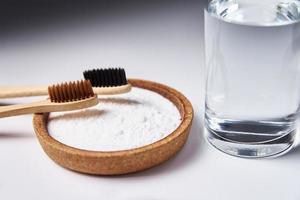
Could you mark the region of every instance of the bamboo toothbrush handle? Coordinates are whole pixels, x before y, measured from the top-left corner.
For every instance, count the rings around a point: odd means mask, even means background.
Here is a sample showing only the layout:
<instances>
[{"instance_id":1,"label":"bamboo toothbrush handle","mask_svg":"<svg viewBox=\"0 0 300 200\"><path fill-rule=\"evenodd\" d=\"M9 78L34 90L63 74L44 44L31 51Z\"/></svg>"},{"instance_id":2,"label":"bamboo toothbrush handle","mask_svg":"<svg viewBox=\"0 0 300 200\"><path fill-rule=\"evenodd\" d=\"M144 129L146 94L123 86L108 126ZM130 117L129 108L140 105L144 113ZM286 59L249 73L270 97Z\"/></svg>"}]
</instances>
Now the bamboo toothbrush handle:
<instances>
[{"instance_id":1,"label":"bamboo toothbrush handle","mask_svg":"<svg viewBox=\"0 0 300 200\"><path fill-rule=\"evenodd\" d=\"M21 115L27 114L36 113L42 112L43 109L49 107L47 106L51 103L48 101L43 101L39 102L24 104L7 106L0 107L0 118Z\"/></svg>"},{"instance_id":2,"label":"bamboo toothbrush handle","mask_svg":"<svg viewBox=\"0 0 300 200\"><path fill-rule=\"evenodd\" d=\"M0 98L9 98L22 97L41 96L48 95L48 91L47 86L8 86L0 86Z\"/></svg>"},{"instance_id":3,"label":"bamboo toothbrush handle","mask_svg":"<svg viewBox=\"0 0 300 200\"><path fill-rule=\"evenodd\" d=\"M77 101L61 103L54 103L49 100L46 100L32 103L16 105L6 106L0 107L0 118L9 117L13 116L29 114L38 113L51 112L68 111L81 109L90 107L98 104L100 102L99 101L96 95L93 97Z\"/></svg>"},{"instance_id":4,"label":"bamboo toothbrush handle","mask_svg":"<svg viewBox=\"0 0 300 200\"><path fill-rule=\"evenodd\" d=\"M44 96L48 95L48 87L46 86L0 86L0 99L7 98L25 97L40 96ZM93 87L93 90L95 94L100 95L110 95L126 93L130 91L131 90L131 86L132 85L128 84L126 85L114 87Z\"/></svg>"},{"instance_id":5,"label":"bamboo toothbrush handle","mask_svg":"<svg viewBox=\"0 0 300 200\"><path fill-rule=\"evenodd\" d=\"M127 84L127 85L118 86L114 87L93 87L93 90L95 94L100 95L110 95L121 94L125 93L130 92L132 88L131 84Z\"/></svg>"}]
</instances>

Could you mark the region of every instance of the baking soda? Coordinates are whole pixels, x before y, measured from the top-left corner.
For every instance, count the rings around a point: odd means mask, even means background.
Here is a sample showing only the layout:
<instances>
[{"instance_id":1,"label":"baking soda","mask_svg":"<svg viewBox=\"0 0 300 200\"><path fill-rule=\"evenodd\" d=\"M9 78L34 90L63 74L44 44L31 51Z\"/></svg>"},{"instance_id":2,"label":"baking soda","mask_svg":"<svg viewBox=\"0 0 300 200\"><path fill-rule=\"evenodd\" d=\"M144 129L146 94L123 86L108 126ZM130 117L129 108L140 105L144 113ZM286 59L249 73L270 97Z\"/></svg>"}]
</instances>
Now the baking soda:
<instances>
[{"instance_id":1,"label":"baking soda","mask_svg":"<svg viewBox=\"0 0 300 200\"><path fill-rule=\"evenodd\" d=\"M164 138L174 131L181 124L181 117L179 112L175 105L167 99L157 93L147 90L134 87L130 93L114 96L100 96L100 103L96 106L84 110L68 112L51 113L49 117L48 129L49 133L53 138L62 143L76 148L95 151L113 151L126 150L141 147L158 141Z\"/></svg>"}]
</instances>

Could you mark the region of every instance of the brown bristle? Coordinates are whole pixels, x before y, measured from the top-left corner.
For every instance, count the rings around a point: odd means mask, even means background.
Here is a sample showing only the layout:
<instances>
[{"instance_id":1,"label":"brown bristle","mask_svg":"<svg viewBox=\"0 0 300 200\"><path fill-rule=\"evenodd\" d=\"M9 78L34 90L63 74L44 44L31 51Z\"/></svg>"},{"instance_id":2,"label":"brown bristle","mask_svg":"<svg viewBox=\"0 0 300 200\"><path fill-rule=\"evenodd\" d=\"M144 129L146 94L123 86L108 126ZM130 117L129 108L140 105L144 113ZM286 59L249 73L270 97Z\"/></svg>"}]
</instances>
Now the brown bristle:
<instances>
[{"instance_id":1,"label":"brown bristle","mask_svg":"<svg viewBox=\"0 0 300 200\"><path fill-rule=\"evenodd\" d=\"M81 81L65 83L61 84L53 85L48 87L48 92L51 102L60 103L76 101L81 100L95 96L94 95L94 94L91 83L89 80L81 80Z\"/></svg>"}]
</instances>

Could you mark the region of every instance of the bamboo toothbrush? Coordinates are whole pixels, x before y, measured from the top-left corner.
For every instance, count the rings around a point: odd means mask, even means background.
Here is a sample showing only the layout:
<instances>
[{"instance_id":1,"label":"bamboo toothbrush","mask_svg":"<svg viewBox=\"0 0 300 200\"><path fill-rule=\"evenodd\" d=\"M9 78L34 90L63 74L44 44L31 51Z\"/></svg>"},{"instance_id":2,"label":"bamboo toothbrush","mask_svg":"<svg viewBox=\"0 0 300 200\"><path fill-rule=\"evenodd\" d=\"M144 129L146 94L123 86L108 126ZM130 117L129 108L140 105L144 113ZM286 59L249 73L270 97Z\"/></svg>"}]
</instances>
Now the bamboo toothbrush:
<instances>
[{"instance_id":1,"label":"bamboo toothbrush","mask_svg":"<svg viewBox=\"0 0 300 200\"><path fill-rule=\"evenodd\" d=\"M92 84L94 93L98 95L107 95L120 94L128 92L131 90L131 85L127 81L125 70L121 68L111 68L107 69L100 69L88 70L82 73L86 80L90 80L91 84ZM20 97L41 96L48 95L47 87L43 86L0 86L0 98L13 98Z\"/></svg>"},{"instance_id":2,"label":"bamboo toothbrush","mask_svg":"<svg viewBox=\"0 0 300 200\"><path fill-rule=\"evenodd\" d=\"M110 68L106 69L98 69L88 70L82 73L85 79L86 80L90 80L92 84L94 92L99 95L104 95L119 94L126 93L131 91L131 85L128 83L125 71L123 68Z\"/></svg>"},{"instance_id":3,"label":"bamboo toothbrush","mask_svg":"<svg viewBox=\"0 0 300 200\"><path fill-rule=\"evenodd\" d=\"M48 89L49 99L47 100L25 104L6 106L0 107L0 118L27 114L48 112L52 112L67 111L81 109L93 106L99 103L97 96L93 91L92 86L89 80L85 80L83 81L71 82L58 85L49 86Z\"/></svg>"}]
</instances>

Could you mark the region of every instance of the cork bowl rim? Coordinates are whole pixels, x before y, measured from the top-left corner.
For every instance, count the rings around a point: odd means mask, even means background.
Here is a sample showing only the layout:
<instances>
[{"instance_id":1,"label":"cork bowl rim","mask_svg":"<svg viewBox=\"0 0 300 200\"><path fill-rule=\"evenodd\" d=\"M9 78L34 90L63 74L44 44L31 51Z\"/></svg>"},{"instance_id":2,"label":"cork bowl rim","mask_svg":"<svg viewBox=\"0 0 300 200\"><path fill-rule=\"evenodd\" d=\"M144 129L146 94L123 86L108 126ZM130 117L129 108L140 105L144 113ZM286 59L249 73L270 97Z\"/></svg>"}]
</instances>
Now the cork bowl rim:
<instances>
[{"instance_id":1,"label":"cork bowl rim","mask_svg":"<svg viewBox=\"0 0 300 200\"><path fill-rule=\"evenodd\" d=\"M182 94L176 90L165 85L155 82L138 79L129 79L128 81L133 87L142 88L152 91L164 96L156 90L167 91L170 95L179 100L181 105L178 105L170 99L165 97L170 101L176 106L179 111L181 115L181 122L179 126L172 133L156 142L152 143L148 145L137 148L127 150L115 151L94 151L81 149L69 146L62 143L52 138L48 132L47 125L48 123L49 113L42 113L34 114L33 119L33 124L35 132L41 144L42 142L46 143L53 148L60 150L73 155L83 155L89 157L97 158L101 158L110 157L108 158L116 157L131 156L136 154L143 153L155 148L158 148L170 142L188 130L192 123L194 115L193 107L189 100ZM143 83L147 85L151 85L153 88L151 89L147 87L143 87L138 83ZM182 111L177 107L182 105ZM48 152L44 149L45 153L50 153ZM157 90L153 89L156 88Z\"/></svg>"}]
</instances>

